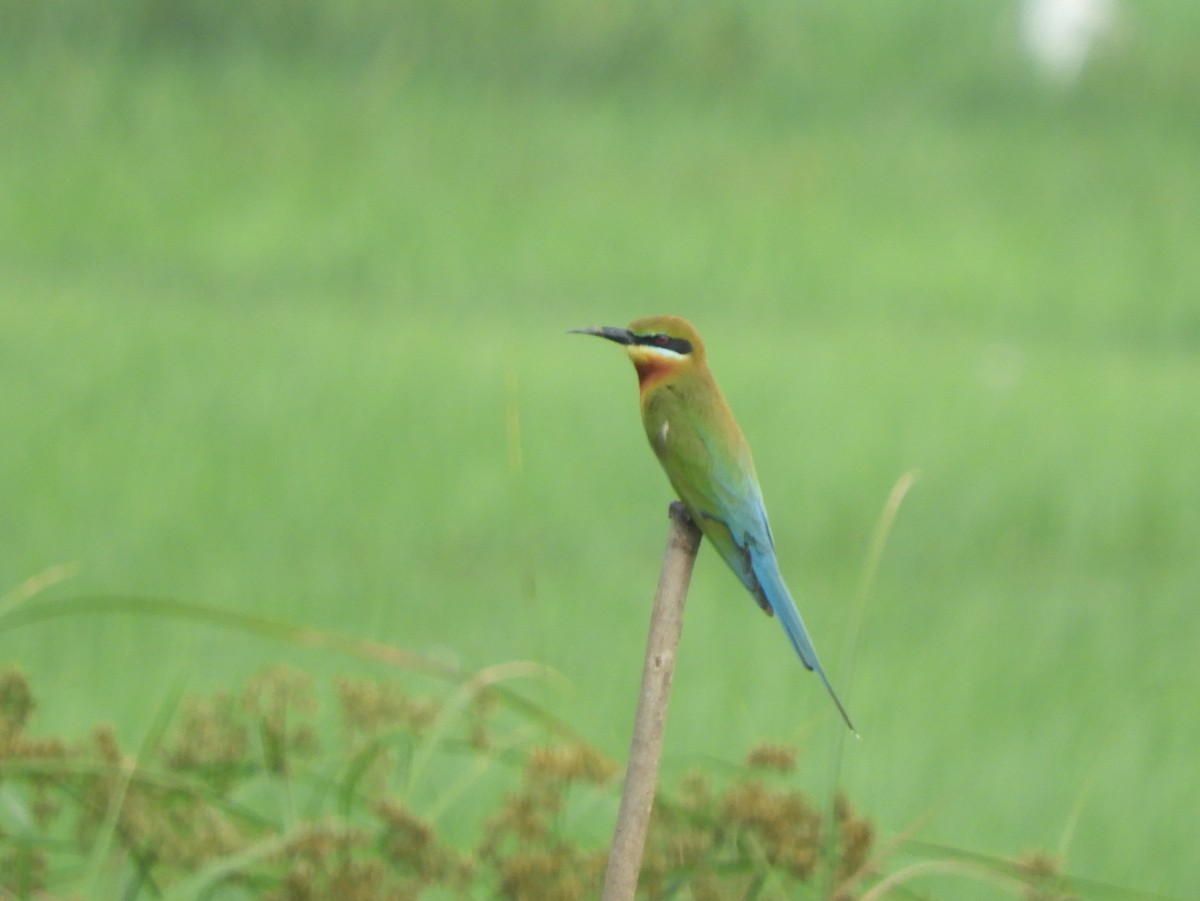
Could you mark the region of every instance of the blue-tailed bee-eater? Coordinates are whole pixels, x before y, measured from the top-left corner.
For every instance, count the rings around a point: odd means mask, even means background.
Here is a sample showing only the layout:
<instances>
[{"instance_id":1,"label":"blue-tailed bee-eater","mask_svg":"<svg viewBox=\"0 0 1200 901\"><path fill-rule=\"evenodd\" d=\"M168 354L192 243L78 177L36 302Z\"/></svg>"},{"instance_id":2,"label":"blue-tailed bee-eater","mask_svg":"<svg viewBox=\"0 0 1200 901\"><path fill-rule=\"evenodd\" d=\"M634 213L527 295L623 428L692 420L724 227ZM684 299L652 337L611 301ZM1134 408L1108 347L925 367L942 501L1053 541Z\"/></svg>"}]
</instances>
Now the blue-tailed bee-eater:
<instances>
[{"instance_id":1,"label":"blue-tailed bee-eater","mask_svg":"<svg viewBox=\"0 0 1200 901\"><path fill-rule=\"evenodd\" d=\"M637 319L628 328L612 327L583 328L572 331L603 337L622 345L636 368L640 391L640 408L647 437L671 483L695 523L768 615L776 614L804 666L818 675L851 731L854 727L824 672L803 621L780 574L771 533L750 449L707 365L705 349L697 330L685 319L671 315Z\"/></svg>"}]
</instances>

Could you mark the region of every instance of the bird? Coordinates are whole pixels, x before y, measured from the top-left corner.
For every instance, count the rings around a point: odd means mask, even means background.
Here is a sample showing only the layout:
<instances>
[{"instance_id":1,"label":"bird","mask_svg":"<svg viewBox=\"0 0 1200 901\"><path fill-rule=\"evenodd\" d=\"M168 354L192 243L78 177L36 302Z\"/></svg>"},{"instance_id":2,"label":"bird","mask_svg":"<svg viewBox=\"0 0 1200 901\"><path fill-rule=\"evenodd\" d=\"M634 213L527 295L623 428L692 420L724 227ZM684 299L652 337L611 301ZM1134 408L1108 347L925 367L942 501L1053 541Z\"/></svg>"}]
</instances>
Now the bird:
<instances>
[{"instance_id":1,"label":"bird","mask_svg":"<svg viewBox=\"0 0 1200 901\"><path fill-rule=\"evenodd\" d=\"M696 328L683 317L663 315L637 319L626 328L608 326L571 329L572 333L598 336L622 345L636 370L639 383L640 407L646 437L688 514L767 615L776 615L803 665L819 677L851 732L858 733L825 673L802 618L784 582L776 558L775 547L750 448L708 366L705 347Z\"/></svg>"}]
</instances>

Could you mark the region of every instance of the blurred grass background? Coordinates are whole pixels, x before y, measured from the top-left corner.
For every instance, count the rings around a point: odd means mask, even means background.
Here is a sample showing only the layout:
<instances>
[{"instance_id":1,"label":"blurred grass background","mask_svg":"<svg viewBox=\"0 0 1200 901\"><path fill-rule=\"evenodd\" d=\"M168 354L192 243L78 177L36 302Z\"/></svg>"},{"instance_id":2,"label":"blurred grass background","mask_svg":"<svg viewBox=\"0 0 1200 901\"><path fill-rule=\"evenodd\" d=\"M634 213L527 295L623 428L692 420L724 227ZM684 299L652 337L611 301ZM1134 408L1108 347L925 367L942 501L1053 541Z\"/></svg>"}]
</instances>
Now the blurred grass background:
<instances>
[{"instance_id":1,"label":"blurred grass background","mask_svg":"<svg viewBox=\"0 0 1200 901\"><path fill-rule=\"evenodd\" d=\"M921 838L980 851L1063 850L1068 872L1182 898L1197 885L1200 590L1200 255L1200 7L1162 1L1132 6L1074 86L1043 84L1020 51L1013 3L782 3L370 2L9 2L0 7L0 365L5 442L0 443L0 584L8 588L58 563L78 563L78 575L51 594L140 593L197 601L394 643L475 666L528 657L560 668L574 687L542 698L608 752L624 755L670 494L637 423L634 376L618 351L563 331L662 311L688 315L707 336L712 364L755 450L785 573L864 738L845 747L839 779L856 802L892 833L927 815ZM668 736L668 768L739 756L759 738L800 744L804 786L826 791L841 727L829 701L722 565L702 552L690 602ZM102 719L135 737L180 678L196 690L234 682L283 657L324 675L354 668L340 659L188 626L93 616L0 633L0 656L29 670L42 698L40 728L78 733ZM853 672L847 654L859 576L872 525L893 482L911 468L922 473L901 514L867 611Z\"/></svg>"}]
</instances>

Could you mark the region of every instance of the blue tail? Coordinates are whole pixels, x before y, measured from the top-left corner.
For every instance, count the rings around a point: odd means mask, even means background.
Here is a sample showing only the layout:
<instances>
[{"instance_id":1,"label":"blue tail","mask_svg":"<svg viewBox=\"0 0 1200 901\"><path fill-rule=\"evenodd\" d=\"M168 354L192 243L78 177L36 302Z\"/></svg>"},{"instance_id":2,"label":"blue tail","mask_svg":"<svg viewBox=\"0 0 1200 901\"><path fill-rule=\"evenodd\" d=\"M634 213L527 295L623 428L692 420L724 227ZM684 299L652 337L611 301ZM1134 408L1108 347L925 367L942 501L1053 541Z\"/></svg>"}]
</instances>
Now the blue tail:
<instances>
[{"instance_id":1,"label":"blue tail","mask_svg":"<svg viewBox=\"0 0 1200 901\"><path fill-rule=\"evenodd\" d=\"M752 551L750 557L752 570L771 608L779 620L799 657L806 668L816 673L824 685L848 727L858 736L857 732L848 714L831 685L822 667L803 621L782 579L773 553L769 550L765 553Z\"/></svg>"}]
</instances>

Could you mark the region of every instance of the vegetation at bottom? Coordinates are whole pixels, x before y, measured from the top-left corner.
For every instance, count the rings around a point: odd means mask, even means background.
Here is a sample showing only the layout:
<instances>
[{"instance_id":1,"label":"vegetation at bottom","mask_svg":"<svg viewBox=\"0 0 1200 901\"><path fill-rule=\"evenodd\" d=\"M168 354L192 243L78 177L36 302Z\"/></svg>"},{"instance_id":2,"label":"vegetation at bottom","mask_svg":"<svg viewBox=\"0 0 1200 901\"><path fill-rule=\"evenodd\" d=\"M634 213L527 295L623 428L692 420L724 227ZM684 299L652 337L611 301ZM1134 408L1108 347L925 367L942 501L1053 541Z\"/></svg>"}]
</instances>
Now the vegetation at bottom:
<instances>
[{"instance_id":1,"label":"vegetation at bottom","mask_svg":"<svg viewBox=\"0 0 1200 901\"><path fill-rule=\"evenodd\" d=\"M259 898L274 901L442 898L582 899L598 897L606 864L605 832L611 825L621 778L618 763L562 730L552 741L530 739L539 714L505 701L512 697L489 686L451 697L414 695L399 679L341 679L334 692L337 725L328 729L310 677L281 665L255 676L243 689L180 699L140 751L122 747L111 727L99 723L82 742L30 735L35 695L22 671L9 667L0 677L0 899ZM840 794L827 809L797 789L797 752L788 746L765 744L751 750L741 766L693 771L658 797L642 869L640 895L647 898L877 898L907 879L894 863L902 842L880 843L873 823ZM1075 898L1051 858L1039 854L1022 861L974 866L975 874L1016 888L1014 896L1039 901ZM477 791L496 799L475 815L474 842L457 842L437 825ZM450 777L432 793L413 781Z\"/></svg>"}]
</instances>

